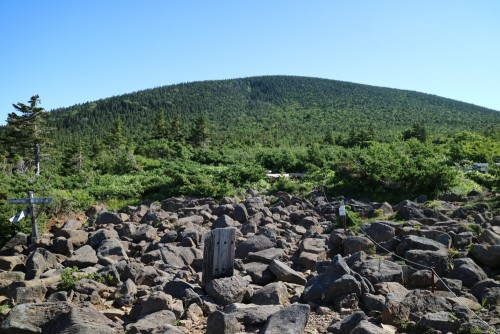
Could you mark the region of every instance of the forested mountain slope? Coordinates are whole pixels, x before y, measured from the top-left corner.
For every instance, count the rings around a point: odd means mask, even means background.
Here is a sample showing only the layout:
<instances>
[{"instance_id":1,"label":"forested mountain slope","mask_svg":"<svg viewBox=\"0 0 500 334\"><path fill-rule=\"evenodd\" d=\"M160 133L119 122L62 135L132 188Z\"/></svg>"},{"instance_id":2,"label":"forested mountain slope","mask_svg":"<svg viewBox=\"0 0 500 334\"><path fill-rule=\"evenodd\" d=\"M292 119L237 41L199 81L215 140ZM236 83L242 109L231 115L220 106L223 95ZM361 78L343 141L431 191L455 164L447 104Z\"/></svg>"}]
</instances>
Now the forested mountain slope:
<instances>
[{"instance_id":1,"label":"forested mountain slope","mask_svg":"<svg viewBox=\"0 0 500 334\"><path fill-rule=\"evenodd\" d=\"M51 114L51 124L59 130L55 134L59 142L68 142L71 138L102 139L119 115L123 121L128 137L139 141L150 133L158 110L164 109L168 120L179 114L184 124L189 124L202 113L206 114L210 123L213 143L237 141L246 144L258 142L267 145L282 143L303 144L321 140L328 131L345 133L352 129L368 128L376 133L379 138L389 137L414 124L422 124L434 132L453 132L465 129L483 133L488 127L500 127L500 112L462 102L427 94L324 79L289 76L266 76L236 79L187 83L155 88L54 110Z\"/></svg>"}]
</instances>

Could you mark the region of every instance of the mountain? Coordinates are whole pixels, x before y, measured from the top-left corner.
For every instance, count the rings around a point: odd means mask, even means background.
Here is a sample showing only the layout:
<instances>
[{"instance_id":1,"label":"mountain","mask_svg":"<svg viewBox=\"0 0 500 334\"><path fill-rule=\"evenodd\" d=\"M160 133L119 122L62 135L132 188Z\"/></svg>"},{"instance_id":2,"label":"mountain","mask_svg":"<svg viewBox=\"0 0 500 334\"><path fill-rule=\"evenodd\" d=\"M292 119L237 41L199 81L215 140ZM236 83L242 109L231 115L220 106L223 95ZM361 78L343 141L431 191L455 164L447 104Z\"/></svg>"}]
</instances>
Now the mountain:
<instances>
[{"instance_id":1,"label":"mountain","mask_svg":"<svg viewBox=\"0 0 500 334\"><path fill-rule=\"evenodd\" d=\"M354 129L371 129L381 138L390 137L415 124L422 124L432 131L451 133L461 130L483 132L490 127L500 127L500 112L466 103L433 95L411 91L385 88L333 80L291 76L264 76L235 79L186 83L154 88L53 110L51 114L51 124L58 129L56 137L62 142L78 137L94 140L102 138L112 127L118 115L122 120L128 137L139 142L150 134L158 111L163 108L168 120L179 114L184 124L190 124L202 113L209 118L213 143L237 141L249 144L257 142L265 144L288 143L305 143L321 140L328 131L344 133Z\"/></svg>"}]
</instances>

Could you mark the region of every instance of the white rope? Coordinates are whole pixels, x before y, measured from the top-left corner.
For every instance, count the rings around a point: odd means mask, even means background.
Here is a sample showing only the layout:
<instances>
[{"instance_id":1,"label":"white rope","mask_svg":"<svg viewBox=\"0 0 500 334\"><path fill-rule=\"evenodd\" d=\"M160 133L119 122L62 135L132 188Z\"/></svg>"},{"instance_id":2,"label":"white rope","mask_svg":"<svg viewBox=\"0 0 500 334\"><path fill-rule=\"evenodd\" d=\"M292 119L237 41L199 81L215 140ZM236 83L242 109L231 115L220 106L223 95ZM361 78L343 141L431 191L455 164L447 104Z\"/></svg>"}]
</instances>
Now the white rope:
<instances>
[{"instance_id":1,"label":"white rope","mask_svg":"<svg viewBox=\"0 0 500 334\"><path fill-rule=\"evenodd\" d=\"M371 241L381 249L388 253L392 256L399 259L403 260L407 263L413 264L427 269L431 270L437 279L442 283L444 287L456 297L456 302L464 307L469 311L482 323L488 328L492 330L494 334L499 334L496 329L491 326L466 305L460 301L459 296L452 291L445 283L439 275L435 272L434 268L411 261L404 258L390 251L371 238L361 226L359 226L363 234ZM324 190L325 184L322 189L325 200L332 209L335 207L329 202ZM446 234L448 233L442 232Z\"/></svg>"}]
</instances>

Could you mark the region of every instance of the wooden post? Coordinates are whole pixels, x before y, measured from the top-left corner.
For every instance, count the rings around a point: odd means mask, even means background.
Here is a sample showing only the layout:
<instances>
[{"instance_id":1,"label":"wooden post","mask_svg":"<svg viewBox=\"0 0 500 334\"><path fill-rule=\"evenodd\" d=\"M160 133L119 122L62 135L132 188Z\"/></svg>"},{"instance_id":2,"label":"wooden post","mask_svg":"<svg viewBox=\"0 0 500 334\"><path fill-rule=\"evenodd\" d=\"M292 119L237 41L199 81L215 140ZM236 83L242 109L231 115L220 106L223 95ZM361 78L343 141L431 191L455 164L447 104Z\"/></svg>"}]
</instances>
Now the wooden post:
<instances>
[{"instance_id":1,"label":"wooden post","mask_svg":"<svg viewBox=\"0 0 500 334\"><path fill-rule=\"evenodd\" d=\"M431 292L434 293L435 291L435 277L434 266L431 270Z\"/></svg>"},{"instance_id":2,"label":"wooden post","mask_svg":"<svg viewBox=\"0 0 500 334\"><path fill-rule=\"evenodd\" d=\"M236 228L232 227L215 229L204 235L204 252L203 267L202 286L204 286L214 278L229 277L234 274L234 260L236 237Z\"/></svg>"},{"instance_id":3,"label":"wooden post","mask_svg":"<svg viewBox=\"0 0 500 334\"><path fill-rule=\"evenodd\" d=\"M29 203L29 212L31 220L32 236L31 240L33 245L34 245L39 238L38 228L35 215L34 208L33 199L34 195L33 191L29 191L28 193Z\"/></svg>"}]
</instances>

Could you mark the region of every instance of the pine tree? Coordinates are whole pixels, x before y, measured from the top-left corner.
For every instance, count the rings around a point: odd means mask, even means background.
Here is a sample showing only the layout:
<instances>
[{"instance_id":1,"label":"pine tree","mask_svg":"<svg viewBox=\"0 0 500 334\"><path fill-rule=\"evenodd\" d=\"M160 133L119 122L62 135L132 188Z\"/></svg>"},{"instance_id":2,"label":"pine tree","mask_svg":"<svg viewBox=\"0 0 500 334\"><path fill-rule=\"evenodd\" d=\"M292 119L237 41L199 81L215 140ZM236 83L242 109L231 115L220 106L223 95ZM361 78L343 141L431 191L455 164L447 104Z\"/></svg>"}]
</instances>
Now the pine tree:
<instances>
[{"instance_id":1,"label":"pine tree","mask_svg":"<svg viewBox=\"0 0 500 334\"><path fill-rule=\"evenodd\" d=\"M168 136L168 138L172 141L181 143L183 142L185 137L184 134L184 128L179 115L176 115L172 120L170 124L170 132Z\"/></svg>"},{"instance_id":2,"label":"pine tree","mask_svg":"<svg viewBox=\"0 0 500 334\"><path fill-rule=\"evenodd\" d=\"M48 143L48 135L50 130L46 125L46 119L49 114L43 108L39 107L40 99L38 95L34 95L29 99L29 104L19 103L13 105L19 115L15 112L9 113L7 120L7 132L5 140L9 148L9 154L12 158L17 155L22 158L32 159L35 167L35 175L39 175L40 171L41 151L44 144Z\"/></svg>"},{"instance_id":3,"label":"pine tree","mask_svg":"<svg viewBox=\"0 0 500 334\"><path fill-rule=\"evenodd\" d=\"M200 115L195 121L193 129L191 136L191 141L193 145L201 147L205 147L208 145L209 135L208 119L206 115Z\"/></svg>"},{"instance_id":4,"label":"pine tree","mask_svg":"<svg viewBox=\"0 0 500 334\"><path fill-rule=\"evenodd\" d=\"M120 117L119 115L115 122L114 126L109 133L106 139L106 143L109 148L121 148L125 147L126 139L123 133L123 122Z\"/></svg>"},{"instance_id":5,"label":"pine tree","mask_svg":"<svg viewBox=\"0 0 500 334\"><path fill-rule=\"evenodd\" d=\"M84 165L87 163L83 147L82 142L79 138L77 141L68 145L66 149L62 158L62 166L61 164L63 174L67 175L71 175L73 174L82 172L84 169Z\"/></svg>"},{"instance_id":6,"label":"pine tree","mask_svg":"<svg viewBox=\"0 0 500 334\"><path fill-rule=\"evenodd\" d=\"M153 139L167 139L169 130L168 132L167 124L165 118L165 113L164 109L160 109L157 114L155 119L153 133Z\"/></svg>"}]
</instances>

